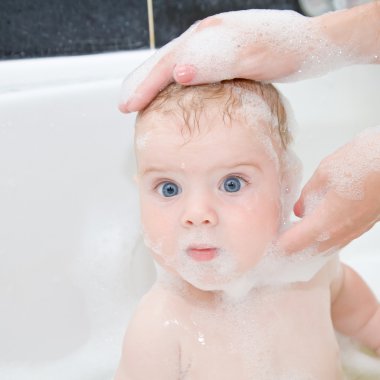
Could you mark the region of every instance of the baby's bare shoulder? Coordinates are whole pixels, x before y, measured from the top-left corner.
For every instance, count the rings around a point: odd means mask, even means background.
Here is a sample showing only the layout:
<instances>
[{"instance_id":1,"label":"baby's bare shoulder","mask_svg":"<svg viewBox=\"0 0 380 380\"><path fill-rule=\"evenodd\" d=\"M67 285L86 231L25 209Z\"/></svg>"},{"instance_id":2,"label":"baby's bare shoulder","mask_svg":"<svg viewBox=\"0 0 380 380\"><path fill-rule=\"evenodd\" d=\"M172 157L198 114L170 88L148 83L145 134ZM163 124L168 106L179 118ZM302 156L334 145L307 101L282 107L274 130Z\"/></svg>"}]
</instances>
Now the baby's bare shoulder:
<instances>
[{"instance_id":1,"label":"baby's bare shoulder","mask_svg":"<svg viewBox=\"0 0 380 380\"><path fill-rule=\"evenodd\" d=\"M175 318L176 311L172 296L159 287L153 285L153 288L143 297L130 321L124 338L122 354L119 366L117 373L116 380L135 379L174 379L178 378L178 360L176 360L179 356L179 333L176 325L169 322ZM162 358L171 358L170 364L165 362ZM149 358L149 366L146 365L147 358Z\"/></svg>"},{"instance_id":2,"label":"baby's bare shoulder","mask_svg":"<svg viewBox=\"0 0 380 380\"><path fill-rule=\"evenodd\" d=\"M168 331L162 327L176 326L171 322L182 320L184 315L186 315L186 304L179 294L171 289L161 285L160 283L156 283L143 297L139 303L133 316L129 324L128 330L132 330L150 329L152 334L156 329L159 334L163 333L167 334L170 331ZM170 329L172 334L174 334L176 329Z\"/></svg>"},{"instance_id":3,"label":"baby's bare shoulder","mask_svg":"<svg viewBox=\"0 0 380 380\"><path fill-rule=\"evenodd\" d=\"M312 279L310 282L311 285L319 285L323 284L329 287L340 278L341 270L341 262L338 254L333 255L329 259Z\"/></svg>"},{"instance_id":4,"label":"baby's bare shoulder","mask_svg":"<svg viewBox=\"0 0 380 380\"><path fill-rule=\"evenodd\" d=\"M338 254L330 257L329 259L309 281L296 283L294 286L290 287L290 290L297 289L311 290L322 289L329 293L333 293L336 287L339 283L341 279L342 269L342 264Z\"/></svg>"}]
</instances>

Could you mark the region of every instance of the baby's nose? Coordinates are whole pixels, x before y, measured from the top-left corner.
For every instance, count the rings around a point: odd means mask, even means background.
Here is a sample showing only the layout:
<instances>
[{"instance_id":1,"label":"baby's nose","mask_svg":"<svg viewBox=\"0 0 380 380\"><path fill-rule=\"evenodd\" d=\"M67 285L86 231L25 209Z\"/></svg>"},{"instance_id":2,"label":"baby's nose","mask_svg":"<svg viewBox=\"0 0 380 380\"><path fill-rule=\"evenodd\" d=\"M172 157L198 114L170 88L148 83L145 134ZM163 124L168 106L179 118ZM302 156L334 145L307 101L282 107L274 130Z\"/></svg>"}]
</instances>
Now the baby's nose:
<instances>
[{"instance_id":1,"label":"baby's nose","mask_svg":"<svg viewBox=\"0 0 380 380\"><path fill-rule=\"evenodd\" d=\"M201 197L194 198L191 201L187 202L185 209L182 216L182 223L185 227L196 226L215 226L218 222L218 217L215 209L212 204L211 200L209 198Z\"/></svg>"}]
</instances>

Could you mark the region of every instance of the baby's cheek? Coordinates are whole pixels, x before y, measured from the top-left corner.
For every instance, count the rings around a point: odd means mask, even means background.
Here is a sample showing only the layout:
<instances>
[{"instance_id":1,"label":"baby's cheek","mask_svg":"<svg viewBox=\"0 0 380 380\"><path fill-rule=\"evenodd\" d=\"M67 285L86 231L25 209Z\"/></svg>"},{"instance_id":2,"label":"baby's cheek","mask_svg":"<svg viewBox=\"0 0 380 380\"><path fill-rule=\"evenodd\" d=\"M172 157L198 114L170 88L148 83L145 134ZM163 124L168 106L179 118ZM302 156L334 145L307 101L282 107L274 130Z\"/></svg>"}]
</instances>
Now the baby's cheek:
<instances>
[{"instance_id":1,"label":"baby's cheek","mask_svg":"<svg viewBox=\"0 0 380 380\"><path fill-rule=\"evenodd\" d=\"M145 237L149 237L150 240L156 240L156 236L159 236L160 231L160 225L159 220L160 216L156 213L154 208L150 202L142 197L140 199L140 209L141 223L142 227Z\"/></svg>"},{"instance_id":2,"label":"baby's cheek","mask_svg":"<svg viewBox=\"0 0 380 380\"><path fill-rule=\"evenodd\" d=\"M155 213L153 209L149 208L142 210L141 216L142 226L145 234L149 235L150 239L154 240L158 240L165 235L165 230L167 225L162 219L159 214Z\"/></svg>"},{"instance_id":3,"label":"baby's cheek","mask_svg":"<svg viewBox=\"0 0 380 380\"><path fill-rule=\"evenodd\" d=\"M281 221L280 216L280 204L268 198L260 197L257 197L254 202L248 202L242 207L235 211L234 224L239 227L243 235L247 238L255 238L262 237L264 240L273 236L278 230Z\"/></svg>"},{"instance_id":4,"label":"baby's cheek","mask_svg":"<svg viewBox=\"0 0 380 380\"><path fill-rule=\"evenodd\" d=\"M150 241L152 245L159 246L161 251L162 250L168 253L171 249L173 237L175 235L175 227L173 224L172 216L168 210L164 211L159 207L153 204L147 202L141 204L141 221L143 230L146 237Z\"/></svg>"}]
</instances>

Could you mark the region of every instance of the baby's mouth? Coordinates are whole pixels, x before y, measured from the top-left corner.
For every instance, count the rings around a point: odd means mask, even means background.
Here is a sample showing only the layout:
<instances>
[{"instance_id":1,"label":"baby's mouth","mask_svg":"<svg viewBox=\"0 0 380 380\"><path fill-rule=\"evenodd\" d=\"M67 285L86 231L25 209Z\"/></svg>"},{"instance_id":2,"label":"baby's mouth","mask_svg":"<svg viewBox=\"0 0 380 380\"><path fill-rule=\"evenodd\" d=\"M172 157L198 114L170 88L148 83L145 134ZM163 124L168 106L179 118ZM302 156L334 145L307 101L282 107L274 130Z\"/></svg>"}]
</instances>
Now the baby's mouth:
<instances>
[{"instance_id":1,"label":"baby's mouth","mask_svg":"<svg viewBox=\"0 0 380 380\"><path fill-rule=\"evenodd\" d=\"M196 261L204 262L205 261L210 261L216 258L219 254L219 249L215 247L204 245L190 245L186 250L186 254L191 258Z\"/></svg>"}]
</instances>

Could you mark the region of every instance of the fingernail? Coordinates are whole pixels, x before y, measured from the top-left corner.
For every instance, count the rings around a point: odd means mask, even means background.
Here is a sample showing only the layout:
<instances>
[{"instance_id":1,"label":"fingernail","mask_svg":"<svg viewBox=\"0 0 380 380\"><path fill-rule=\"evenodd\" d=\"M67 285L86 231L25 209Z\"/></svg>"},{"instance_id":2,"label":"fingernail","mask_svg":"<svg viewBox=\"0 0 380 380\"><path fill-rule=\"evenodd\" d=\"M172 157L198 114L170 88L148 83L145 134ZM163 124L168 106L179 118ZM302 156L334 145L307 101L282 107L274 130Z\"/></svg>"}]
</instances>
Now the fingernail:
<instances>
[{"instance_id":1,"label":"fingernail","mask_svg":"<svg viewBox=\"0 0 380 380\"><path fill-rule=\"evenodd\" d=\"M187 83L193 80L195 76L196 72L194 67L191 65L180 65L175 67L174 72L174 76L176 81L180 83Z\"/></svg>"},{"instance_id":2,"label":"fingernail","mask_svg":"<svg viewBox=\"0 0 380 380\"><path fill-rule=\"evenodd\" d=\"M141 102L142 96L142 95L138 93L134 93L134 94L130 96L128 100L124 103L119 104L119 108L122 112L127 113L138 111L140 108L139 102Z\"/></svg>"},{"instance_id":3,"label":"fingernail","mask_svg":"<svg viewBox=\"0 0 380 380\"><path fill-rule=\"evenodd\" d=\"M130 113L129 108L129 102L125 102L127 103L120 103L118 107L119 110L123 113Z\"/></svg>"}]
</instances>

